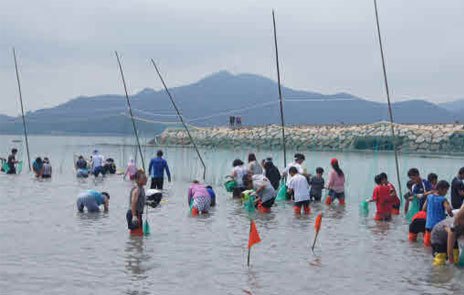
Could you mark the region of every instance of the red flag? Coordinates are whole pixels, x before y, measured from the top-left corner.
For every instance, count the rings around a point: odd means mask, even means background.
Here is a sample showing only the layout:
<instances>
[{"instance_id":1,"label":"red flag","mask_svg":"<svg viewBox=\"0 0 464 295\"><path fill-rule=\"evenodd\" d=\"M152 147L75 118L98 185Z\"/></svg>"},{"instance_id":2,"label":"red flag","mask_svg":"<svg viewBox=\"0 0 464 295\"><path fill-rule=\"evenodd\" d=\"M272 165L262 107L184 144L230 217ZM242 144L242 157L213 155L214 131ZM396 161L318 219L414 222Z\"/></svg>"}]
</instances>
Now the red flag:
<instances>
[{"instance_id":1,"label":"red flag","mask_svg":"<svg viewBox=\"0 0 464 295\"><path fill-rule=\"evenodd\" d=\"M261 240L259 235L255 224L254 221L251 221L250 229L250 233L249 240L248 248L250 248L255 244L260 242Z\"/></svg>"},{"instance_id":2,"label":"red flag","mask_svg":"<svg viewBox=\"0 0 464 295\"><path fill-rule=\"evenodd\" d=\"M315 228L316 232L319 232L321 227L322 213L321 213L317 216L315 224Z\"/></svg>"}]
</instances>

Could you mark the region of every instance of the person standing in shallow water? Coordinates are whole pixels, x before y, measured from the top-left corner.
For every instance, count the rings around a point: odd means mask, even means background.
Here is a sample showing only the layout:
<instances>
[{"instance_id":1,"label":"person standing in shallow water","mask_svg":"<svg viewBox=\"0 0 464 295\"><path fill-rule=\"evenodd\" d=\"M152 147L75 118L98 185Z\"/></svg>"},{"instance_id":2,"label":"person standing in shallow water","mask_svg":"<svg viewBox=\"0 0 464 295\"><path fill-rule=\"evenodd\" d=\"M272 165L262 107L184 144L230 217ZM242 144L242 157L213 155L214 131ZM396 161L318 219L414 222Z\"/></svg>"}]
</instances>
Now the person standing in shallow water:
<instances>
[{"instance_id":1,"label":"person standing in shallow water","mask_svg":"<svg viewBox=\"0 0 464 295\"><path fill-rule=\"evenodd\" d=\"M146 201L144 186L146 185L147 181L147 177L143 170L138 170L135 174L135 181L136 185L131 190L129 198L129 208L126 214L126 219L128 226L131 235L139 236L143 236L143 228L142 217L144 208Z\"/></svg>"},{"instance_id":2,"label":"person standing in shallow water","mask_svg":"<svg viewBox=\"0 0 464 295\"><path fill-rule=\"evenodd\" d=\"M20 162L16 160L16 156L18 151L16 148L13 148L11 151L11 155L8 156L7 165L9 169L8 170L7 174L16 174L16 169L15 165Z\"/></svg>"},{"instance_id":3,"label":"person standing in shallow water","mask_svg":"<svg viewBox=\"0 0 464 295\"><path fill-rule=\"evenodd\" d=\"M258 175L263 174L263 170L261 166L258 162L254 153L250 153L248 156L248 166L249 174L254 175Z\"/></svg>"},{"instance_id":4,"label":"person standing in shallow water","mask_svg":"<svg viewBox=\"0 0 464 295\"><path fill-rule=\"evenodd\" d=\"M327 188L329 190L329 194L324 204L330 205L335 199L339 200L340 205L345 205L345 192L344 194L345 177L344 173L339 166L338 160L334 158L331 162L332 169L329 174L329 178Z\"/></svg>"},{"instance_id":5,"label":"person standing in shallow water","mask_svg":"<svg viewBox=\"0 0 464 295\"><path fill-rule=\"evenodd\" d=\"M148 169L151 176L151 189L163 189L164 181L164 171L166 171L166 174L168 178L168 182L171 182L171 176L169 168L166 160L162 158L163 154L162 150L158 150L157 155L156 157L152 158L149 164L149 169Z\"/></svg>"}]
</instances>

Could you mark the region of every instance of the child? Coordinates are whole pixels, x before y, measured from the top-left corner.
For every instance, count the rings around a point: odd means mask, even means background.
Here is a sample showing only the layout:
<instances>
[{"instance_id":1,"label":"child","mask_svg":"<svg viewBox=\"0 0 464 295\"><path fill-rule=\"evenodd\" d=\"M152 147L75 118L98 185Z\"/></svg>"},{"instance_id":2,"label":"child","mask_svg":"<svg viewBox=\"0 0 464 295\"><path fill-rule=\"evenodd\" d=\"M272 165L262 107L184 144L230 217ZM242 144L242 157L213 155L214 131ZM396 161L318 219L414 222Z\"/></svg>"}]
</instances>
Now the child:
<instances>
[{"instance_id":1,"label":"child","mask_svg":"<svg viewBox=\"0 0 464 295\"><path fill-rule=\"evenodd\" d=\"M391 220L392 212L392 199L390 194L391 190L389 186L384 184L386 180L383 175L379 174L380 175L375 176L375 182L377 185L374 190L372 199L366 202L376 202L377 211L375 217L375 221L387 221Z\"/></svg>"},{"instance_id":2,"label":"child","mask_svg":"<svg viewBox=\"0 0 464 295\"><path fill-rule=\"evenodd\" d=\"M345 206L345 196L344 192L345 178L344 172L340 169L338 160L334 158L331 162L332 169L329 174L329 179L327 187L329 191L329 195L326 199L325 204L330 205L334 199L338 199L341 206Z\"/></svg>"},{"instance_id":3,"label":"child","mask_svg":"<svg viewBox=\"0 0 464 295\"><path fill-rule=\"evenodd\" d=\"M51 178L52 174L52 167L48 158L46 157L44 157L43 166L42 176L40 176L44 179Z\"/></svg>"},{"instance_id":4,"label":"child","mask_svg":"<svg viewBox=\"0 0 464 295\"><path fill-rule=\"evenodd\" d=\"M288 192L290 195L293 191L294 197L294 210L295 214L301 214L301 207L304 207L304 214L310 214L310 209L309 202L310 204L309 186L306 177L298 173L298 169L295 167L291 167L289 170L290 180L288 186Z\"/></svg>"},{"instance_id":5,"label":"child","mask_svg":"<svg viewBox=\"0 0 464 295\"><path fill-rule=\"evenodd\" d=\"M388 177L386 173L382 172L380 175L383 180L384 183L383 184L388 186L390 189L390 193L392 201L392 214L395 215L399 215L400 203L400 199L399 199L395 188L392 183L391 184L388 180Z\"/></svg>"},{"instance_id":6,"label":"child","mask_svg":"<svg viewBox=\"0 0 464 295\"><path fill-rule=\"evenodd\" d=\"M408 172L408 177L415 183L412 187L412 193L418 198L419 204L419 208L422 208L425 202L427 196L435 192L433 187L431 183L427 180L426 179L422 179L417 168L411 168Z\"/></svg>"},{"instance_id":7,"label":"child","mask_svg":"<svg viewBox=\"0 0 464 295\"><path fill-rule=\"evenodd\" d=\"M214 191L212 187L213 186L208 185L207 187L206 185L206 188L209 194L211 199L211 203L210 206L213 207L216 205L216 196Z\"/></svg>"},{"instance_id":8,"label":"child","mask_svg":"<svg viewBox=\"0 0 464 295\"><path fill-rule=\"evenodd\" d=\"M444 180L440 180L437 185L437 193L428 195L427 199L424 204L422 210L427 212L426 226L426 230L424 238L424 246L430 246L431 244L430 235L433 228L437 223L445 219L445 210L447 211L449 216L453 217L452 209L450 204L444 196L446 195L450 186L448 182Z\"/></svg>"},{"instance_id":9,"label":"child","mask_svg":"<svg viewBox=\"0 0 464 295\"><path fill-rule=\"evenodd\" d=\"M211 197L205 186L200 184L198 180L194 180L192 184L188 190L188 203L191 208L191 212L192 216L196 216L200 213L203 214L207 214L210 208L211 202Z\"/></svg>"},{"instance_id":10,"label":"child","mask_svg":"<svg viewBox=\"0 0 464 295\"><path fill-rule=\"evenodd\" d=\"M435 255L434 262L433 260L434 265L442 265L446 264L447 259L451 264L455 264L458 262L459 254L459 249L457 239L464 235L464 207L461 207L454 218L445 219L435 225L431 233L431 241L433 252L434 257Z\"/></svg>"},{"instance_id":11,"label":"child","mask_svg":"<svg viewBox=\"0 0 464 295\"><path fill-rule=\"evenodd\" d=\"M324 170L320 167L316 168L316 176L311 177L310 183L311 187L310 192L310 196L311 200L317 201L320 202L322 197L322 190L324 187L325 181L323 177Z\"/></svg>"},{"instance_id":12,"label":"child","mask_svg":"<svg viewBox=\"0 0 464 295\"><path fill-rule=\"evenodd\" d=\"M8 168L7 174L16 174L16 169L15 165L20 162L16 160L16 156L18 151L16 148L13 148L11 151L11 155L8 156L7 164Z\"/></svg>"},{"instance_id":13,"label":"child","mask_svg":"<svg viewBox=\"0 0 464 295\"><path fill-rule=\"evenodd\" d=\"M433 173L429 173L431 174L428 174L427 179L430 183L435 191L437 188L438 177L437 174Z\"/></svg>"},{"instance_id":14,"label":"child","mask_svg":"<svg viewBox=\"0 0 464 295\"><path fill-rule=\"evenodd\" d=\"M145 204L146 200L144 187L147 182L147 176L143 170L139 170L135 173L135 177L134 177L136 185L131 190L129 198L129 208L126 214L126 218L128 225L128 229L130 230L130 234L136 236L143 236L143 228L142 217Z\"/></svg>"},{"instance_id":15,"label":"child","mask_svg":"<svg viewBox=\"0 0 464 295\"><path fill-rule=\"evenodd\" d=\"M33 163L33 169L34 175L36 178L40 178L42 174L43 164L41 157L37 157Z\"/></svg>"},{"instance_id":16,"label":"child","mask_svg":"<svg viewBox=\"0 0 464 295\"><path fill-rule=\"evenodd\" d=\"M125 173L123 177L124 180L128 174L129 175L129 179L132 180L134 180L134 177L137 170L135 162L133 159L130 159L129 164L128 162L127 167Z\"/></svg>"}]
</instances>

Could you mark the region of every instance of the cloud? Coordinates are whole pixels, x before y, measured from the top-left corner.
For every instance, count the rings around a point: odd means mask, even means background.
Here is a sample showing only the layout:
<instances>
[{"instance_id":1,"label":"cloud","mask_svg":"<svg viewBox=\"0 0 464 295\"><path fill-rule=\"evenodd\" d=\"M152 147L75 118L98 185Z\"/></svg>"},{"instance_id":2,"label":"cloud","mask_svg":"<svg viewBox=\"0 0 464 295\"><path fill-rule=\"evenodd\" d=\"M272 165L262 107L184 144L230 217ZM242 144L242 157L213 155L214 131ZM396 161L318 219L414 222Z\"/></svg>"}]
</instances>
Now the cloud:
<instances>
[{"instance_id":1,"label":"cloud","mask_svg":"<svg viewBox=\"0 0 464 295\"><path fill-rule=\"evenodd\" d=\"M61 103L79 95L93 95L107 93L123 93L113 52L116 48L122 55L130 90L134 92L146 87L157 88L161 87L148 61L151 56L157 60L170 86L180 85L198 80L204 75L224 69L237 73L242 72L256 73L275 79L275 68L271 13L272 8L276 9L283 84L290 87L327 93L342 91L375 100L384 100L384 95L372 0L280 1L215 1L209 0L189 1L185 0L169 1L136 0L130 1L89 0L73 1L40 0L31 1L18 0L3 3L0 13L0 78L4 87L0 99L0 113L16 114L19 110L15 101L18 96L10 47L16 46L20 60L21 74L26 108L32 110ZM460 37L464 30L464 1L450 0L445 3L432 0L378 0L387 60L388 71L394 100L408 99L412 97L424 98L434 102L462 98L460 78L464 73L464 59L460 56L464 49L464 41Z\"/></svg>"}]
</instances>

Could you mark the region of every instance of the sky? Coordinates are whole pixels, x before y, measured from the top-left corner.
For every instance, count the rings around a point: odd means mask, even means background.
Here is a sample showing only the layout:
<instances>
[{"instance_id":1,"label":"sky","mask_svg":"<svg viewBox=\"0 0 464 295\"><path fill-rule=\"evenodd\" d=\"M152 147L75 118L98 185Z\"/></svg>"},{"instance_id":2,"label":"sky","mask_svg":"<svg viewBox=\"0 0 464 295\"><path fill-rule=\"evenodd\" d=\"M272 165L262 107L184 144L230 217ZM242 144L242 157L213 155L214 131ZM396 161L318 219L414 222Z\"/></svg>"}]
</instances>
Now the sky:
<instances>
[{"instance_id":1,"label":"sky","mask_svg":"<svg viewBox=\"0 0 464 295\"><path fill-rule=\"evenodd\" d=\"M233 73L254 73L276 80L275 58L271 11L275 8L282 82L285 86L328 94L346 92L374 101L386 101L375 22L373 0L236 0L232 1L210 0L82 0L68 1L56 0L14 1L0 0L0 114L18 115L19 111L18 94L11 47L16 47L19 64L25 109L29 111L57 105L81 95L124 94L113 50L120 52L130 93L135 93L145 88L162 89L149 62L150 57L156 60L169 86L178 86L191 83L220 70L227 70ZM393 102L417 98L437 103L464 98L462 83L464 71L464 0L378 0L379 12L391 92Z\"/></svg>"}]
</instances>

